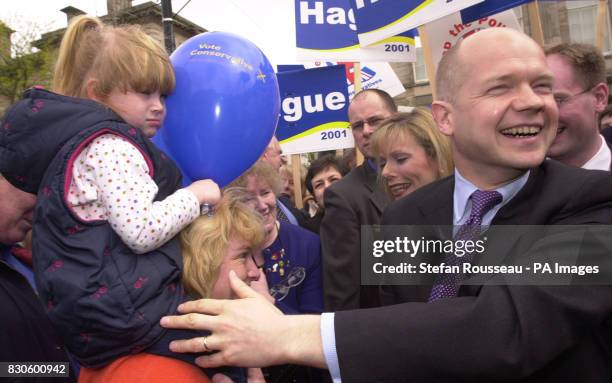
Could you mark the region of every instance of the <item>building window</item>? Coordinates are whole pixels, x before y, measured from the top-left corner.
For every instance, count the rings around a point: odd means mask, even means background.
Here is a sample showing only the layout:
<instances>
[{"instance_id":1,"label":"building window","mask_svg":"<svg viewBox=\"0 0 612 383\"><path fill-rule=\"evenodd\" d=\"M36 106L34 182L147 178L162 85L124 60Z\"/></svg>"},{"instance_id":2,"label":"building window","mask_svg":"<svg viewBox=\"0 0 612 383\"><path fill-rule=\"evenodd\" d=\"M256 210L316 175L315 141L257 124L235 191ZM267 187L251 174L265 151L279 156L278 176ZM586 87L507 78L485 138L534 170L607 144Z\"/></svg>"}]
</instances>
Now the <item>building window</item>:
<instances>
[{"instance_id":1,"label":"building window","mask_svg":"<svg viewBox=\"0 0 612 383\"><path fill-rule=\"evenodd\" d=\"M596 40L596 27L598 0L590 1L566 1L570 38L571 42L582 43L595 44ZM609 15L605 15L605 29L604 47L603 52L611 51L610 36L610 24Z\"/></svg>"},{"instance_id":2,"label":"building window","mask_svg":"<svg viewBox=\"0 0 612 383\"><path fill-rule=\"evenodd\" d=\"M417 44L416 53L416 61L413 66L414 72L415 83L423 83L428 81L425 62L424 58L423 53L422 47L418 46L421 44Z\"/></svg>"}]
</instances>

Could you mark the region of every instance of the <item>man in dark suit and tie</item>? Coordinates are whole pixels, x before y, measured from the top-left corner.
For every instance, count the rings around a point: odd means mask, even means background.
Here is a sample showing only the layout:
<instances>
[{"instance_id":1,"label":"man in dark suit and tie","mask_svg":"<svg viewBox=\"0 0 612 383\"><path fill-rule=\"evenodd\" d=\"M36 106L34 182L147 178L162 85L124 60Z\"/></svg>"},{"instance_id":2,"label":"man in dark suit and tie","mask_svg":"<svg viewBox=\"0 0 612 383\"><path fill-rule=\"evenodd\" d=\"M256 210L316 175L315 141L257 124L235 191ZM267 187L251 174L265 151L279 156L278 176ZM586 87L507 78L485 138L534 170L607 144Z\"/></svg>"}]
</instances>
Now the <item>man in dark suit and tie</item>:
<instances>
[{"instance_id":1,"label":"man in dark suit and tie","mask_svg":"<svg viewBox=\"0 0 612 383\"><path fill-rule=\"evenodd\" d=\"M163 319L162 326L201 328L213 331L206 345L219 353L197 359L201 366L232 364L253 366L283 363L301 363L329 369L336 382L483 382L500 381L523 382L609 382L611 377L610 346L612 303L612 286L566 285L553 286L494 284L471 286L442 279L430 286L398 287L395 305L371 309L325 313L320 316L283 316L234 276L230 279L239 299L234 301L202 300L185 304L179 311L203 313ZM544 159L557 131L558 111L553 95L553 77L541 48L526 35L504 27L481 31L462 41L444 55L436 75L437 95L432 110L440 130L451 138L456 166L455 175L425 186L388 207L383 217L384 225L459 225L457 236L469 225L514 225L612 224L612 179L608 172L588 171ZM202 352L201 338L173 343L173 350ZM599 257L608 257L610 249L598 247L591 250ZM524 251L509 254L521 260ZM517 245L523 245L523 237L517 238Z\"/></svg>"},{"instance_id":2,"label":"man in dark suit and tie","mask_svg":"<svg viewBox=\"0 0 612 383\"><path fill-rule=\"evenodd\" d=\"M553 93L559 109L559 126L557 135L548 152L549 157L569 165L581 167L586 169L609 170L612 160L612 155L610 149L600 131L598 115L604 111L608 102L609 89L606 80L606 71L605 60L600 50L593 45L576 43L570 44L563 43L547 49L547 63L556 78L553 87Z\"/></svg>"},{"instance_id":3,"label":"man in dark suit and tie","mask_svg":"<svg viewBox=\"0 0 612 383\"><path fill-rule=\"evenodd\" d=\"M370 144L370 137L384 119L397 112L397 107L390 95L379 89L368 89L357 93L350 103L348 115L356 146L364 156L364 162L355 168L341 180L335 183L326 190L324 198L326 212L321 225L320 232L322 247L324 286L324 300L326 310L334 311L372 307L380 306L378 290L375 286L361 286L360 257L361 225L379 225L382 212L390 200L377 178L376 164L371 157Z\"/></svg>"}]
</instances>

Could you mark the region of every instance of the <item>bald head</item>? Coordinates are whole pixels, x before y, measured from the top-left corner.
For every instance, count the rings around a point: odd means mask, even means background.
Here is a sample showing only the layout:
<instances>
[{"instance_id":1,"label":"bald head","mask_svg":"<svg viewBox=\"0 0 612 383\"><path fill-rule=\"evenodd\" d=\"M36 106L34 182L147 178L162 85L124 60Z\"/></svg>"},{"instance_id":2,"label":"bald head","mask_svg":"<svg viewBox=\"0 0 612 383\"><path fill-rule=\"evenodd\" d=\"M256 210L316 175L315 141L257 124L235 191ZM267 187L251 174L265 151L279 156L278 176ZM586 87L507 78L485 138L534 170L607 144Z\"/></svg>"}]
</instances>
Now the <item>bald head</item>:
<instances>
[{"instance_id":1,"label":"bald head","mask_svg":"<svg viewBox=\"0 0 612 383\"><path fill-rule=\"evenodd\" d=\"M438 78L439 100L432 102L432 111L440 131L451 138L456 169L467 179L481 189L494 189L518 177L528 169L536 167L542 163L557 131L558 111L553 94L553 74L547 65L544 53L540 46L524 34L510 29L498 28L481 31L461 42L449 56L445 56L440 66Z\"/></svg>"},{"instance_id":2,"label":"bald head","mask_svg":"<svg viewBox=\"0 0 612 383\"><path fill-rule=\"evenodd\" d=\"M265 162L269 164L277 171L279 171L282 164L282 150L276 136L273 136L261 158Z\"/></svg>"},{"instance_id":3,"label":"bald head","mask_svg":"<svg viewBox=\"0 0 612 383\"><path fill-rule=\"evenodd\" d=\"M525 44L536 46L541 50L535 41L523 33L510 28L490 28L478 32L465 39L459 40L461 41L444 54L438 66L436 74L436 95L438 100L454 103L460 87L465 77L469 75L469 70L473 61L477 60L495 60L495 57L489 57L490 48L494 46L525 46Z\"/></svg>"}]
</instances>

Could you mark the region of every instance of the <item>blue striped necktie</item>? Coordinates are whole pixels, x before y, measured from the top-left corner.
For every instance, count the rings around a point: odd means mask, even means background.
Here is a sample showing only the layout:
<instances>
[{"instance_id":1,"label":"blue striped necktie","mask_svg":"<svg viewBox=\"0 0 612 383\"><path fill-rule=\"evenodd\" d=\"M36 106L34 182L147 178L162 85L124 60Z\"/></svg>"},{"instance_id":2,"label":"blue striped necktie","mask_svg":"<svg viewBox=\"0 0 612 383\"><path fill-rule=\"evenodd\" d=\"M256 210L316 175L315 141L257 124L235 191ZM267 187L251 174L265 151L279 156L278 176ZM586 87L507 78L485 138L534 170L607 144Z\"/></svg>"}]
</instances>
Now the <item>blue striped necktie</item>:
<instances>
[{"instance_id":1,"label":"blue striped necktie","mask_svg":"<svg viewBox=\"0 0 612 383\"><path fill-rule=\"evenodd\" d=\"M455 241L477 240L481 232L482 219L486 213L490 211L494 206L502 202L502 195L496 191L485 191L477 190L471 195L472 205L471 213L466 222L459 229L454 238ZM440 299L458 296L457 295L460 285L464 277L462 273L439 274L429 296L428 303ZM472 263L473 253L468 253L461 257L456 256L454 253L446 254L445 263L449 266L458 266L462 270L462 264L466 262Z\"/></svg>"}]
</instances>

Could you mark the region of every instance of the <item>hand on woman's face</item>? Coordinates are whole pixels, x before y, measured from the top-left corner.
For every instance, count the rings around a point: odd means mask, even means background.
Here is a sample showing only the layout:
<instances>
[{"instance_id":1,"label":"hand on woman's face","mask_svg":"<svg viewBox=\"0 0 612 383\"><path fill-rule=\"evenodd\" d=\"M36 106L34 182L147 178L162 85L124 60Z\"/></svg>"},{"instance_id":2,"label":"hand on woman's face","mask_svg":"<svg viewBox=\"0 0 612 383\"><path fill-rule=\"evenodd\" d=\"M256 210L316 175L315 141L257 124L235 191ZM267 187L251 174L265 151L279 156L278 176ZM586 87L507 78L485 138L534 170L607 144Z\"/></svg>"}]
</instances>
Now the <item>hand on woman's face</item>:
<instances>
[{"instance_id":1,"label":"hand on woman's face","mask_svg":"<svg viewBox=\"0 0 612 383\"><path fill-rule=\"evenodd\" d=\"M404 197L420 187L425 185L439 178L436 161L428 156L422 146L419 145L413 137L408 136L403 140L391 143L387 146L386 150L381 156L380 160L381 174L385 183L386 189L394 200Z\"/></svg>"},{"instance_id":2,"label":"hand on woman's face","mask_svg":"<svg viewBox=\"0 0 612 383\"><path fill-rule=\"evenodd\" d=\"M254 209L262 215L266 232L270 232L273 228L276 221L276 196L268 183L253 176L249 176L247 179L247 189L254 197Z\"/></svg>"},{"instance_id":3,"label":"hand on woman's face","mask_svg":"<svg viewBox=\"0 0 612 383\"><path fill-rule=\"evenodd\" d=\"M242 238L232 236L222 262L220 266L218 276L213 286L210 298L219 299L231 299L235 298L233 291L230 286L229 281L229 273L232 269L239 278L248 284L259 279L260 275L260 271L255 264L252 256L253 252L250 248L250 244Z\"/></svg>"}]
</instances>

